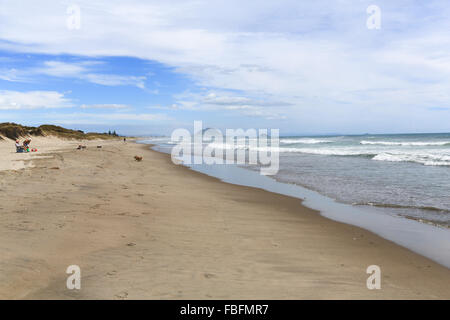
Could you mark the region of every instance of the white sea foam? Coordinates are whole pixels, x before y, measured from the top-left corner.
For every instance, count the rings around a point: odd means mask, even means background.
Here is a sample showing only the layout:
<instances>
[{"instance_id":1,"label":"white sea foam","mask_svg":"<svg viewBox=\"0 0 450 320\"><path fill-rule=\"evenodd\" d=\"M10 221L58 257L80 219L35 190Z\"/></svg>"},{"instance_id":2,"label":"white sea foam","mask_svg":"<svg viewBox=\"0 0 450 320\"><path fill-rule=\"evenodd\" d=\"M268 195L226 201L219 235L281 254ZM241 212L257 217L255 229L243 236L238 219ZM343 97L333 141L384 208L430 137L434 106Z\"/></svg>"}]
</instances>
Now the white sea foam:
<instances>
[{"instance_id":1,"label":"white sea foam","mask_svg":"<svg viewBox=\"0 0 450 320\"><path fill-rule=\"evenodd\" d=\"M243 150L241 149L256 151L268 152L291 153L303 153L323 155L335 155L346 156L369 155L375 155L374 153L368 150L357 150L353 148L349 149L343 148L309 148L287 147L283 147L261 146L257 146L253 147L248 145L242 145L214 143L211 143L207 145L212 148L221 149L235 149Z\"/></svg>"},{"instance_id":2,"label":"white sea foam","mask_svg":"<svg viewBox=\"0 0 450 320\"><path fill-rule=\"evenodd\" d=\"M159 142L170 141L170 137L149 137L149 138L144 141L146 141Z\"/></svg>"},{"instance_id":3,"label":"white sea foam","mask_svg":"<svg viewBox=\"0 0 450 320\"><path fill-rule=\"evenodd\" d=\"M278 150L282 153L284 152L289 153L303 153L320 155L343 156L365 156L376 155L377 153L369 149L365 149L350 147L341 147L319 148L309 148L283 147Z\"/></svg>"},{"instance_id":4,"label":"white sea foam","mask_svg":"<svg viewBox=\"0 0 450 320\"><path fill-rule=\"evenodd\" d=\"M294 144L298 143L303 144L315 144L328 143L332 143L333 141L328 139L324 139L306 138L281 138L280 141L281 144Z\"/></svg>"},{"instance_id":5,"label":"white sea foam","mask_svg":"<svg viewBox=\"0 0 450 320\"><path fill-rule=\"evenodd\" d=\"M339 148L280 148L278 152L293 153L302 153L319 155L340 156L359 156L372 157L372 160L394 162L413 162L429 166L450 166L450 155L448 152L438 153L440 152L432 153L421 153L417 151L403 152L400 150L394 150L391 152L386 152L381 150L357 148Z\"/></svg>"},{"instance_id":6,"label":"white sea foam","mask_svg":"<svg viewBox=\"0 0 450 320\"><path fill-rule=\"evenodd\" d=\"M276 147L269 146L258 146L258 141L244 141L240 140L230 143L228 141L218 142L204 142L203 147L209 146L210 148L226 150L243 150L257 152L277 152L281 154L293 153L298 153L329 156L338 156L365 157L376 161L397 162L412 162L428 166L450 166L450 148L447 148L447 143L450 147L450 140L427 140L408 141L397 139L396 141L374 140L363 140L355 139L349 141L341 138L338 142L335 138L326 139L297 137L299 138L280 138L280 146ZM192 146L190 142L181 143L187 147Z\"/></svg>"},{"instance_id":7,"label":"white sea foam","mask_svg":"<svg viewBox=\"0 0 450 320\"><path fill-rule=\"evenodd\" d=\"M228 150L245 150L249 149L249 146L244 143L244 144L235 143L237 144L218 143L210 143L208 144L207 144L210 148Z\"/></svg>"},{"instance_id":8,"label":"white sea foam","mask_svg":"<svg viewBox=\"0 0 450 320\"><path fill-rule=\"evenodd\" d=\"M386 152L376 155L373 160L381 161L398 162L413 162L418 163L429 166L450 166L450 156L443 154L421 153L393 153Z\"/></svg>"},{"instance_id":9,"label":"white sea foam","mask_svg":"<svg viewBox=\"0 0 450 320\"><path fill-rule=\"evenodd\" d=\"M450 147L450 141L397 141L372 141L362 140L359 144L366 145L375 145L396 146L442 146L449 145Z\"/></svg>"}]
</instances>

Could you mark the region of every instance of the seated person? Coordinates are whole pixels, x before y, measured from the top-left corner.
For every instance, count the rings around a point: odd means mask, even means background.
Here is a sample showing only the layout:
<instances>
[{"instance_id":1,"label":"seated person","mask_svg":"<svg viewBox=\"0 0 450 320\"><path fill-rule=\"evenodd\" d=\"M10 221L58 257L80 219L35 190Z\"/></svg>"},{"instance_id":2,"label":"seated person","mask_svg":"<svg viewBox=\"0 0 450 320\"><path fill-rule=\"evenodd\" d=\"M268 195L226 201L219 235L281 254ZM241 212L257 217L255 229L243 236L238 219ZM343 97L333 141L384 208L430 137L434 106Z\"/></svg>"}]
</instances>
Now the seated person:
<instances>
[{"instance_id":1,"label":"seated person","mask_svg":"<svg viewBox=\"0 0 450 320\"><path fill-rule=\"evenodd\" d=\"M16 152L20 153L23 152L24 152L24 150L22 146L20 144L19 140L16 140L15 147L16 145Z\"/></svg>"}]
</instances>

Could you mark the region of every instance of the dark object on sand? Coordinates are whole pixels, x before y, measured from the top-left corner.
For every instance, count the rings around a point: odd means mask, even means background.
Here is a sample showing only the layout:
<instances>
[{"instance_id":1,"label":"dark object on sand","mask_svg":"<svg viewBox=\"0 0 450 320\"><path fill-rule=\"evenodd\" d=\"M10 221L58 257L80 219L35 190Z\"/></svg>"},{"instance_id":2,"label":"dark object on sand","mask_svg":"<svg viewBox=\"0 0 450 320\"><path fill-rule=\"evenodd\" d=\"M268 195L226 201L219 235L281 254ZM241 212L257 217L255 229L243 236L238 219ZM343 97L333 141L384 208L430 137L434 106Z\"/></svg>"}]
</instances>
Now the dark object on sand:
<instances>
[{"instance_id":1,"label":"dark object on sand","mask_svg":"<svg viewBox=\"0 0 450 320\"><path fill-rule=\"evenodd\" d=\"M24 148L27 148L31 142L31 139L28 139L24 141L23 144Z\"/></svg>"},{"instance_id":2,"label":"dark object on sand","mask_svg":"<svg viewBox=\"0 0 450 320\"><path fill-rule=\"evenodd\" d=\"M88 147L81 145L80 144L77 148L77 150L80 150L85 149Z\"/></svg>"},{"instance_id":3,"label":"dark object on sand","mask_svg":"<svg viewBox=\"0 0 450 320\"><path fill-rule=\"evenodd\" d=\"M137 156L134 157L135 161L139 162L143 160L143 157Z\"/></svg>"},{"instance_id":4,"label":"dark object on sand","mask_svg":"<svg viewBox=\"0 0 450 320\"><path fill-rule=\"evenodd\" d=\"M97 148L102 148L102 146L97 146Z\"/></svg>"}]
</instances>

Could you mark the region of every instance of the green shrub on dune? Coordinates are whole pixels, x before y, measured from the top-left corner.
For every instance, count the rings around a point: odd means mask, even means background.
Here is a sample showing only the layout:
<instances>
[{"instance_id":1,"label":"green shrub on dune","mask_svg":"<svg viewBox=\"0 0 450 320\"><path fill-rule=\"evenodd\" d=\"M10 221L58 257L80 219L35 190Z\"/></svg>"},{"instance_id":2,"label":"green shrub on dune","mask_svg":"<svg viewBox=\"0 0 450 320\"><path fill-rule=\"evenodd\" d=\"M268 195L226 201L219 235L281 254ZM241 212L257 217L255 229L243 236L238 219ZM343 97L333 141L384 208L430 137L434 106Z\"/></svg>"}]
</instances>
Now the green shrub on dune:
<instances>
[{"instance_id":1,"label":"green shrub on dune","mask_svg":"<svg viewBox=\"0 0 450 320\"><path fill-rule=\"evenodd\" d=\"M0 123L0 140L4 139L1 137L8 138L14 140L22 137L37 136L54 136L59 138L68 139L80 140L107 139L112 139L116 137L107 134L99 133L85 133L80 130L73 130L54 125L42 125L38 127L23 126L19 124L13 123Z\"/></svg>"}]
</instances>

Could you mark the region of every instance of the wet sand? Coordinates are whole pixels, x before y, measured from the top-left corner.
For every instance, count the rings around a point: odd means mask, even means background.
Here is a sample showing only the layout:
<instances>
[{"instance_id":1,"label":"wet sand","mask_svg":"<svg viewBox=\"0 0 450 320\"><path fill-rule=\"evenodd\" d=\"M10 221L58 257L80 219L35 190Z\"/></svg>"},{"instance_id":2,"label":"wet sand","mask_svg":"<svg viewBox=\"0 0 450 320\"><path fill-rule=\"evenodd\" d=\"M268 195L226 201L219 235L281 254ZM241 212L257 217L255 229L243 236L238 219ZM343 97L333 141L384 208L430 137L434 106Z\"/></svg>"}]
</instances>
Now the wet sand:
<instances>
[{"instance_id":1,"label":"wet sand","mask_svg":"<svg viewBox=\"0 0 450 320\"><path fill-rule=\"evenodd\" d=\"M118 141L101 143L91 142L86 150L74 150L75 143L48 150L44 158L31 160L24 170L0 170L0 298L5 299L404 299L450 299L450 270L393 243L359 228L329 220L301 205L301 200L252 188L228 184L172 163L168 155L149 150L148 146ZM380 265L382 278L381 290L368 290L366 286L366 268L370 265ZM77 264L81 269L81 290L67 290L66 285L66 267ZM135 162L134 155L143 156L143 162ZM102 144L103 148L97 149L95 144Z\"/></svg>"}]
</instances>

